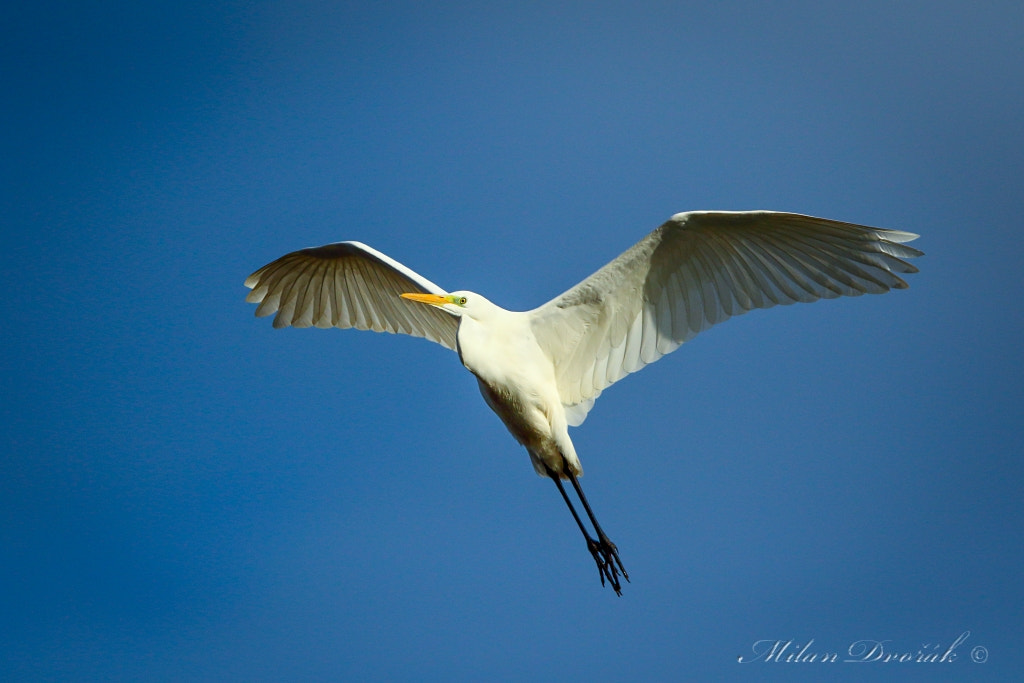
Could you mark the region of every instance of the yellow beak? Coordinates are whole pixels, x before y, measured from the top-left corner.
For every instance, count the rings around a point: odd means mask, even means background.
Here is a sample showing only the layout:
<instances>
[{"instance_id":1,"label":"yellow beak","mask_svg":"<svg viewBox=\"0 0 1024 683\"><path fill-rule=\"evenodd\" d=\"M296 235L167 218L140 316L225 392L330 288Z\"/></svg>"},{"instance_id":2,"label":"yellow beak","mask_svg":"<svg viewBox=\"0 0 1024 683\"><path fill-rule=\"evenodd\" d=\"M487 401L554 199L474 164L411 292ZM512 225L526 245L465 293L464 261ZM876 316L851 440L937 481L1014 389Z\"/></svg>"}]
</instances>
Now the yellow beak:
<instances>
[{"instance_id":1,"label":"yellow beak","mask_svg":"<svg viewBox=\"0 0 1024 683\"><path fill-rule=\"evenodd\" d=\"M400 295L403 298L423 303L439 306L449 303L448 298L440 295L423 293L404 293Z\"/></svg>"}]
</instances>

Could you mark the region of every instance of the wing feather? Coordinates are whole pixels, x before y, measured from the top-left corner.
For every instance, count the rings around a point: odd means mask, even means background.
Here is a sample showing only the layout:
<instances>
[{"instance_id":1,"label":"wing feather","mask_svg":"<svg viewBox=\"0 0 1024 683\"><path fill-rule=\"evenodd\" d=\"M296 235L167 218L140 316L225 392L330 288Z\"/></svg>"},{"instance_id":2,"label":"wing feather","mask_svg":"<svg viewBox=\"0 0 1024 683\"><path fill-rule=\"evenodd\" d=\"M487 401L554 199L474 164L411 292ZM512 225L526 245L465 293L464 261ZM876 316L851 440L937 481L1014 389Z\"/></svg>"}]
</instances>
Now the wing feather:
<instances>
[{"instance_id":1,"label":"wing feather","mask_svg":"<svg viewBox=\"0 0 1024 683\"><path fill-rule=\"evenodd\" d=\"M791 213L756 211L748 212L694 212L678 214L606 266L565 293L531 312L535 336L555 365L557 385L571 425L580 424L596 398L610 384L656 360L709 327L754 309L907 288L900 275L918 272L917 268L903 260L920 256L923 252L903 244L917 238L913 233L881 229Z\"/></svg>"},{"instance_id":2,"label":"wing feather","mask_svg":"<svg viewBox=\"0 0 1024 683\"><path fill-rule=\"evenodd\" d=\"M443 289L389 257L359 242L341 242L292 252L262 267L247 278L244 284L251 289L246 300L258 304L256 315L261 317L275 314L273 327L336 327L406 334L426 338L455 351L458 318L441 309L405 301L398 296L405 292L448 294Z\"/></svg>"}]
</instances>

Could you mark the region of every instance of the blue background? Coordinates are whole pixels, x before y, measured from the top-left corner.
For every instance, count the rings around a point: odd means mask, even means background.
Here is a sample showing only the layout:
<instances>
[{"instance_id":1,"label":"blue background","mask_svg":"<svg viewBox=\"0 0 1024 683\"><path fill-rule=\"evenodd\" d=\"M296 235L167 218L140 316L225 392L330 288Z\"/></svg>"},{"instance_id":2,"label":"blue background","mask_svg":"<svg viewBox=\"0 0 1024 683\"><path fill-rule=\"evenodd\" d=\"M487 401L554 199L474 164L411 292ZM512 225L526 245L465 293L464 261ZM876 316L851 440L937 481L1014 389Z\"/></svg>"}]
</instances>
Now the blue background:
<instances>
[{"instance_id":1,"label":"blue background","mask_svg":"<svg viewBox=\"0 0 1024 683\"><path fill-rule=\"evenodd\" d=\"M1020 2L698 3L8 2L0 11L3 390L0 474L0 676L6 680L805 680L836 679L1011 680L1024 664L1021 501L1021 217L1024 213L1024 6ZM924 256L908 291L755 312L717 327L607 391L573 437L588 474L582 482L633 579L620 599L600 585L592 562L553 485L538 477L451 352L418 339L348 331L274 330L244 302L243 278L261 265L293 249L350 238L367 242L449 289L476 289L508 309L532 308L578 282L679 210L780 209L920 233ZM954 664L738 664L756 641L781 639L839 653L859 639L887 640L896 652L949 643L970 630ZM969 661L978 644L990 653L984 665Z\"/></svg>"}]
</instances>

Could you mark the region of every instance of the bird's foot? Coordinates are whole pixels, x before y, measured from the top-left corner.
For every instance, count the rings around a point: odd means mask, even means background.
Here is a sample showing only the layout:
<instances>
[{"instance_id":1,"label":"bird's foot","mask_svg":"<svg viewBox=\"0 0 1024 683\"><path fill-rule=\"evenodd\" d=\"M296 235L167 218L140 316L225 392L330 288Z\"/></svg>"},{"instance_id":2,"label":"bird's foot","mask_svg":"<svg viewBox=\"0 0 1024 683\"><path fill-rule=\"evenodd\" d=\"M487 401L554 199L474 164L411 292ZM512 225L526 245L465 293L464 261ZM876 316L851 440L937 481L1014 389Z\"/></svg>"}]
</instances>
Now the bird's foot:
<instances>
[{"instance_id":1,"label":"bird's foot","mask_svg":"<svg viewBox=\"0 0 1024 683\"><path fill-rule=\"evenodd\" d=\"M592 555L598 568L602 586L607 582L609 583L617 595L621 596L621 584L619 574L629 582L629 577L618 555L617 548L604 534L600 534L599 540L587 539L588 549Z\"/></svg>"}]
</instances>

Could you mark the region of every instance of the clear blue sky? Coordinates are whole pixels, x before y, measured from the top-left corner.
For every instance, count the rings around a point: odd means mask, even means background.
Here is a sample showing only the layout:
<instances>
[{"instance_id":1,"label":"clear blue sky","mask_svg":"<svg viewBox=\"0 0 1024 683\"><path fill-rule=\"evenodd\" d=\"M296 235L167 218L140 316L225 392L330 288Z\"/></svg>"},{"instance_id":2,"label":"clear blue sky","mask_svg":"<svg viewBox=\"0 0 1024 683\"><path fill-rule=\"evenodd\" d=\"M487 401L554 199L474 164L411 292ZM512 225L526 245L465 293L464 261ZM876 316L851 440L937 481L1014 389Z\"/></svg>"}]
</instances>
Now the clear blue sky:
<instances>
[{"instance_id":1,"label":"clear blue sky","mask_svg":"<svg viewBox=\"0 0 1024 683\"><path fill-rule=\"evenodd\" d=\"M8 3L0 11L3 380L0 476L0 676L6 680L821 680L813 665L736 661L766 638L842 653L858 639L883 640L898 653L950 643L969 630L953 664L824 664L833 680L1011 680L1024 666L1022 511L1021 217L1024 213L1024 6L1020 2L690 3L175 2ZM916 232L925 255L908 291L755 312L717 327L607 391L573 437L588 474L582 482L633 579L620 598L600 587L594 566L557 493L486 407L454 354L418 339L335 330L274 330L244 302L246 274L293 249L346 239L366 241L449 289L475 289L508 308L532 308L584 278L679 210L773 208ZM969 661L975 646L988 648L985 664Z\"/></svg>"}]
</instances>

